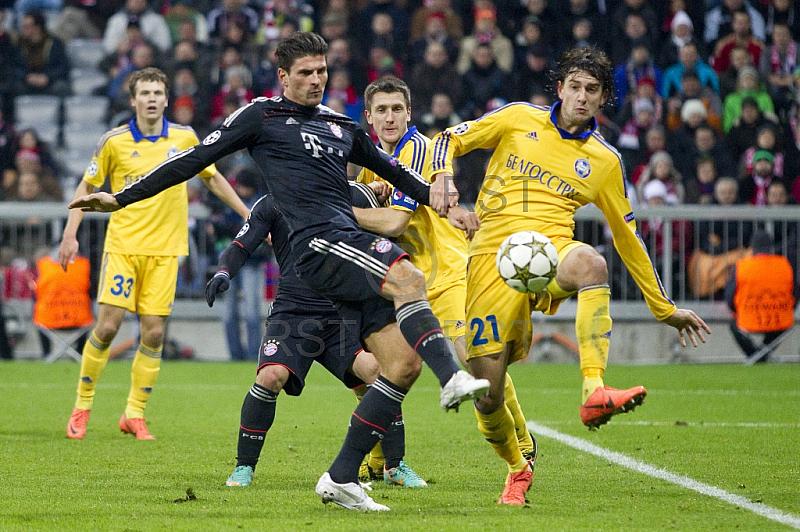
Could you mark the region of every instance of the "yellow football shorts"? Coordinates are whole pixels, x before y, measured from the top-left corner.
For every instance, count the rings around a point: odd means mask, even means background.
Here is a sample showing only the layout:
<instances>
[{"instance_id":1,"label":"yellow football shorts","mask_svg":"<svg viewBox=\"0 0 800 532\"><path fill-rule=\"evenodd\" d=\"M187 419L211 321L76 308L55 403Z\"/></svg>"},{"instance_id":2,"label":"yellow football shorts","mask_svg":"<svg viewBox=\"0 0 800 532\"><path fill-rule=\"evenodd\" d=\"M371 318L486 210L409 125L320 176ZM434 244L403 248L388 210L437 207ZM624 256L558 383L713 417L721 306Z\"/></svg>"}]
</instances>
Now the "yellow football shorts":
<instances>
[{"instance_id":1,"label":"yellow football shorts","mask_svg":"<svg viewBox=\"0 0 800 532\"><path fill-rule=\"evenodd\" d=\"M431 287L427 292L427 297L434 315L439 319L444 335L452 341L464 336L466 322L465 313L466 291L466 282L462 281Z\"/></svg>"},{"instance_id":2,"label":"yellow football shorts","mask_svg":"<svg viewBox=\"0 0 800 532\"><path fill-rule=\"evenodd\" d=\"M146 315L168 316L171 312L175 296L179 264L177 256L155 256L131 255L109 252L104 255L98 291L98 302L126 309L131 312Z\"/></svg>"},{"instance_id":3,"label":"yellow football shorts","mask_svg":"<svg viewBox=\"0 0 800 532\"><path fill-rule=\"evenodd\" d=\"M496 355L505 351L509 364L526 357L529 350L532 333L531 314L534 309L529 295L519 292L507 286L496 270L496 254L478 254L470 257L467 275L467 296L466 305L467 327L467 359L483 356ZM563 292L552 282L547 287L553 299L543 308L535 308L549 314L555 314L561 302L571 296L573 292ZM573 249L587 244L569 239L554 239L553 243L556 247L561 262Z\"/></svg>"}]
</instances>

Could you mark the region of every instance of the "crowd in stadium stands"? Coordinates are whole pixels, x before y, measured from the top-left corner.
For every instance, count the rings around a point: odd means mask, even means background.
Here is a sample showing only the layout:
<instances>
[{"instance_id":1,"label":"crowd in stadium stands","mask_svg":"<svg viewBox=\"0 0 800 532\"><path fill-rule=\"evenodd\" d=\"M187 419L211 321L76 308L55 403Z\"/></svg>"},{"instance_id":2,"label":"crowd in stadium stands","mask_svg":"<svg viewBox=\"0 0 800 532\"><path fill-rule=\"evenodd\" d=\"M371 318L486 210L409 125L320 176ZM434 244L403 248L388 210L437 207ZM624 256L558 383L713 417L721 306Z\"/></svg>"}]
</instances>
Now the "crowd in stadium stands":
<instances>
[{"instance_id":1,"label":"crowd in stadium stands","mask_svg":"<svg viewBox=\"0 0 800 532\"><path fill-rule=\"evenodd\" d=\"M257 96L274 96L281 92L274 53L277 41L297 30L320 32L330 44L329 79L324 104L363 122L363 91L366 84L382 76L399 76L411 86L414 123L427 136L517 100L550 106L554 97L549 72L559 54L572 46L593 45L605 50L615 65L616 94L598 118L600 131L621 153L633 202L663 204L735 204L766 205L772 201L792 204L800 200L800 7L791 0L105 0L0 0L4 20L0 25L0 200L31 201L71 197L72 190L62 191L66 171L59 159L64 133L49 147L37 139L37 131L15 129L15 96L30 94L71 95L70 42L89 39L103 55L98 67L104 80L92 93L109 99L104 126L113 127L132 118L125 80L132 71L151 65L164 69L172 79L168 119L193 126L200 137L212 130L232 111ZM487 155L477 152L461 160L457 180L464 198L475 200L479 184L464 175L482 175ZM230 178L249 162L237 154L219 167ZM720 237L705 227L695 248L712 250Z\"/></svg>"}]
</instances>

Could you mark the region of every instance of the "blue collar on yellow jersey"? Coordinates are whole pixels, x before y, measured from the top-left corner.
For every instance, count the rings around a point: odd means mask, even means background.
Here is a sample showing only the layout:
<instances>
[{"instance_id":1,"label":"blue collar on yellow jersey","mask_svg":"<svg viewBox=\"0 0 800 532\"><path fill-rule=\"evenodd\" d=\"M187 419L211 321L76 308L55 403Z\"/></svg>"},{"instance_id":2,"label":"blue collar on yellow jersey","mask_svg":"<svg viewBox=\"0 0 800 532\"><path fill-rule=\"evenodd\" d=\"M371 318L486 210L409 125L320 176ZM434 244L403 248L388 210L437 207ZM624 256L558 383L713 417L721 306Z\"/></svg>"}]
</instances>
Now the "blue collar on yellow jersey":
<instances>
[{"instance_id":1,"label":"blue collar on yellow jersey","mask_svg":"<svg viewBox=\"0 0 800 532\"><path fill-rule=\"evenodd\" d=\"M562 101L557 101L552 105L550 112L550 117L551 121L555 126L563 139L576 139L587 140L597 128L597 121L593 116L590 122L590 128L576 135L574 135L559 127L557 121L557 113Z\"/></svg>"},{"instance_id":2,"label":"blue collar on yellow jersey","mask_svg":"<svg viewBox=\"0 0 800 532\"><path fill-rule=\"evenodd\" d=\"M129 121L131 133L135 142L139 142L146 139L152 142L156 142L160 138L168 138L168 122L166 118L162 117L163 124L162 125L162 131L160 135L148 136L144 136L141 131L138 127L136 123L136 116Z\"/></svg>"},{"instance_id":3,"label":"blue collar on yellow jersey","mask_svg":"<svg viewBox=\"0 0 800 532\"><path fill-rule=\"evenodd\" d=\"M411 126L400 140L397 145L392 155L395 157L399 157L400 152L406 143L416 134L418 130L415 126ZM377 145L382 148L380 143Z\"/></svg>"}]
</instances>

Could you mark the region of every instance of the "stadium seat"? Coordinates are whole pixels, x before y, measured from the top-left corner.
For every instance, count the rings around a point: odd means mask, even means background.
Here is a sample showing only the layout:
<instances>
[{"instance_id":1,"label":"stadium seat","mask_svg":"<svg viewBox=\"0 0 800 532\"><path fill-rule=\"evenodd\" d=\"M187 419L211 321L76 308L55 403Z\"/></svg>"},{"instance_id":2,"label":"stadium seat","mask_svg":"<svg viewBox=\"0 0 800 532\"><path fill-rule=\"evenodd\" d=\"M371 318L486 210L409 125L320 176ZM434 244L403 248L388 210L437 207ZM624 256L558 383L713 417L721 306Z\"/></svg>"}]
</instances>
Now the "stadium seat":
<instances>
[{"instance_id":1,"label":"stadium seat","mask_svg":"<svg viewBox=\"0 0 800 532\"><path fill-rule=\"evenodd\" d=\"M101 40L96 40L76 38L69 41L67 48L67 52L72 68L91 68L96 69L105 56L103 45Z\"/></svg>"},{"instance_id":2,"label":"stadium seat","mask_svg":"<svg viewBox=\"0 0 800 532\"><path fill-rule=\"evenodd\" d=\"M71 68L70 73L71 84L73 94L78 95L92 95L93 91L104 86L108 82L107 77L103 72L96 68L90 67L85 67L81 68Z\"/></svg>"},{"instance_id":3,"label":"stadium seat","mask_svg":"<svg viewBox=\"0 0 800 532\"><path fill-rule=\"evenodd\" d=\"M63 130L63 145L66 151L75 152L86 154L84 160L87 164L100 138L105 134L108 129L104 124L98 123L82 123L79 122L66 124Z\"/></svg>"},{"instance_id":4,"label":"stadium seat","mask_svg":"<svg viewBox=\"0 0 800 532\"><path fill-rule=\"evenodd\" d=\"M82 150L63 150L59 158L59 161L66 172L68 176L72 176L80 179L83 175L87 167L92 156L92 151Z\"/></svg>"},{"instance_id":5,"label":"stadium seat","mask_svg":"<svg viewBox=\"0 0 800 532\"><path fill-rule=\"evenodd\" d=\"M53 124L58 125L60 121L60 114L61 100L59 96L43 95L20 95L15 98L14 102L17 124L26 124L32 126L37 126L40 124ZM24 129L18 126L17 130Z\"/></svg>"},{"instance_id":6,"label":"stadium seat","mask_svg":"<svg viewBox=\"0 0 800 532\"><path fill-rule=\"evenodd\" d=\"M65 125L78 123L85 124L90 123L105 124L110 101L103 96L75 95L64 98Z\"/></svg>"}]
</instances>

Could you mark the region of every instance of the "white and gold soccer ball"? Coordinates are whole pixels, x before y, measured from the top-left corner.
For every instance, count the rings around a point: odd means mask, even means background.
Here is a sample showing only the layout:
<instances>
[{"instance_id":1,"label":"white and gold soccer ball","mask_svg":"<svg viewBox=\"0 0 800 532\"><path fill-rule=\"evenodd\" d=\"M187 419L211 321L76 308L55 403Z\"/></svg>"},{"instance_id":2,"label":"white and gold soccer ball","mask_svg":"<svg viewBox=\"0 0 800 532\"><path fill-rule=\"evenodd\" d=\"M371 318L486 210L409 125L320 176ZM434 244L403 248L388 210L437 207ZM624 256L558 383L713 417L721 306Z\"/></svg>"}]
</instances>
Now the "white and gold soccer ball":
<instances>
[{"instance_id":1,"label":"white and gold soccer ball","mask_svg":"<svg viewBox=\"0 0 800 532\"><path fill-rule=\"evenodd\" d=\"M556 276L558 264L558 257L557 250L548 237L534 231L522 231L510 235L499 247L496 258L496 264L499 274L508 286L522 293L534 293L544 289L551 280Z\"/></svg>"}]
</instances>

